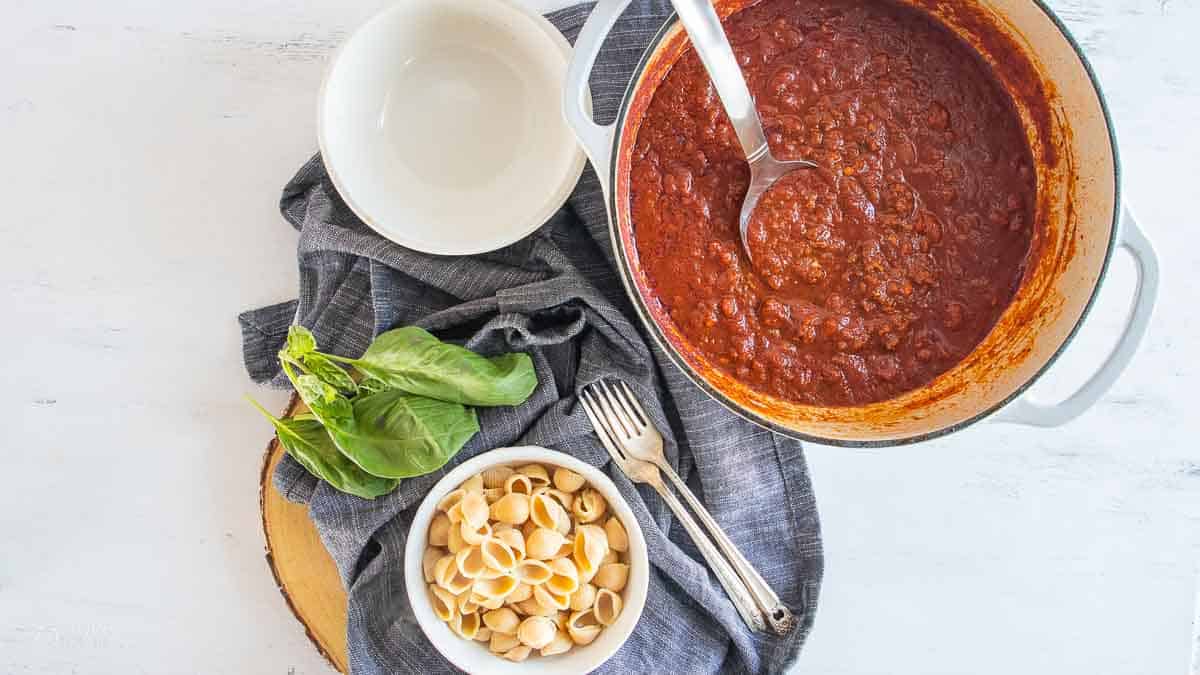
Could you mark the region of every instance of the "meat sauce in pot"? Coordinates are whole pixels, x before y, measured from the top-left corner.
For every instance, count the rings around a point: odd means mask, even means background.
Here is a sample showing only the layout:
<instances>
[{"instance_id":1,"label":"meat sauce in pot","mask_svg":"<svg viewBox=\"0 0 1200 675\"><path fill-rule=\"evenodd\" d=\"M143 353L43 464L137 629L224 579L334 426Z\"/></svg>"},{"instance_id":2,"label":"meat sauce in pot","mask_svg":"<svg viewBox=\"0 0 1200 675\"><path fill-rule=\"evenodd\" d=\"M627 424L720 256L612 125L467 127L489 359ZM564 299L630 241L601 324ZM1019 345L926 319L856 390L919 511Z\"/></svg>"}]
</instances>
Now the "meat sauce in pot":
<instances>
[{"instance_id":1,"label":"meat sauce in pot","mask_svg":"<svg viewBox=\"0 0 1200 675\"><path fill-rule=\"evenodd\" d=\"M920 11L881 0L765 0L726 19L725 27L758 108L772 152L780 159L812 159L822 168L791 173L763 196L749 227L753 266L740 248L737 217L750 175L737 139L702 65L690 49L679 59L656 90L638 131L631 164L631 212L640 262L655 297L684 337L716 366L754 388L786 400L820 406L860 405L887 399L922 386L963 359L989 332L1021 283L1032 237L1036 182L1032 156L1016 110L988 67L966 43Z\"/></svg>"}]
</instances>

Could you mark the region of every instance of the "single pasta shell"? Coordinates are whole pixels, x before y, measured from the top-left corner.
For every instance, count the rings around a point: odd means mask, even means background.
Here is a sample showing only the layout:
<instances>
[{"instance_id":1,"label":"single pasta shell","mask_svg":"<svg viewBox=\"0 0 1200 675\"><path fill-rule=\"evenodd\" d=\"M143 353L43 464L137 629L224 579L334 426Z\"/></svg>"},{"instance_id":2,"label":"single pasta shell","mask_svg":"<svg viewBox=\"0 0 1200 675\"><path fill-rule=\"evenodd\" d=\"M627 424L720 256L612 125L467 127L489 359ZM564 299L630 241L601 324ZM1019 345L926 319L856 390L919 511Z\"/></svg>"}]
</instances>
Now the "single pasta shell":
<instances>
[{"instance_id":1,"label":"single pasta shell","mask_svg":"<svg viewBox=\"0 0 1200 675\"><path fill-rule=\"evenodd\" d=\"M435 581L434 570L437 561L446 555L445 551L441 549L430 547L425 550L422 560L422 566L423 576L426 583L432 583Z\"/></svg>"},{"instance_id":2,"label":"single pasta shell","mask_svg":"<svg viewBox=\"0 0 1200 675\"><path fill-rule=\"evenodd\" d=\"M581 579L589 582L598 569L604 557L608 550L607 537L603 529L592 525L582 525L577 528L573 549L573 557Z\"/></svg>"},{"instance_id":3,"label":"single pasta shell","mask_svg":"<svg viewBox=\"0 0 1200 675\"><path fill-rule=\"evenodd\" d=\"M489 644L489 649L493 652L500 654L521 645L515 633L510 634L498 632L493 630Z\"/></svg>"},{"instance_id":4,"label":"single pasta shell","mask_svg":"<svg viewBox=\"0 0 1200 675\"><path fill-rule=\"evenodd\" d=\"M579 587L571 596L570 609L574 611L580 611L592 608L598 588L590 583L582 583Z\"/></svg>"},{"instance_id":5,"label":"single pasta shell","mask_svg":"<svg viewBox=\"0 0 1200 675\"><path fill-rule=\"evenodd\" d=\"M545 607L538 603L536 599L532 597L517 604L520 612L527 616L553 616L558 612L553 607Z\"/></svg>"},{"instance_id":6,"label":"single pasta shell","mask_svg":"<svg viewBox=\"0 0 1200 675\"><path fill-rule=\"evenodd\" d=\"M430 585L429 590L432 607L435 614L442 621L450 621L457 613L457 600L455 596L439 586L434 585Z\"/></svg>"},{"instance_id":7,"label":"single pasta shell","mask_svg":"<svg viewBox=\"0 0 1200 675\"><path fill-rule=\"evenodd\" d=\"M507 478L504 484L505 491L509 493L516 493L528 495L532 494L533 485L529 477L519 473L514 473Z\"/></svg>"},{"instance_id":8,"label":"single pasta shell","mask_svg":"<svg viewBox=\"0 0 1200 675\"><path fill-rule=\"evenodd\" d=\"M472 546L461 550L455 555L455 563L460 574L470 579L474 579L480 576L488 566L480 547L476 546Z\"/></svg>"},{"instance_id":9,"label":"single pasta shell","mask_svg":"<svg viewBox=\"0 0 1200 675\"><path fill-rule=\"evenodd\" d=\"M555 501L569 513L571 512L571 504L575 504L575 496L561 490L557 490L552 488L538 488L533 491L533 495L547 495L553 497Z\"/></svg>"},{"instance_id":10,"label":"single pasta shell","mask_svg":"<svg viewBox=\"0 0 1200 675\"><path fill-rule=\"evenodd\" d=\"M483 623L489 629L498 633L515 634L521 621L515 612L511 609L504 607L483 613Z\"/></svg>"},{"instance_id":11,"label":"single pasta shell","mask_svg":"<svg viewBox=\"0 0 1200 675\"><path fill-rule=\"evenodd\" d=\"M517 587L505 598L506 602L514 603L518 603L530 598L532 595L533 587L524 583L519 583Z\"/></svg>"},{"instance_id":12,"label":"single pasta shell","mask_svg":"<svg viewBox=\"0 0 1200 675\"><path fill-rule=\"evenodd\" d=\"M473 593L469 591L457 596L457 609L460 614L471 614L477 611L480 606L472 599L475 597Z\"/></svg>"},{"instance_id":13,"label":"single pasta shell","mask_svg":"<svg viewBox=\"0 0 1200 675\"><path fill-rule=\"evenodd\" d=\"M602 517L607 509L607 503L601 494L593 488L587 488L578 495L573 505L573 512L577 520L581 523L591 523Z\"/></svg>"},{"instance_id":14,"label":"single pasta shell","mask_svg":"<svg viewBox=\"0 0 1200 675\"><path fill-rule=\"evenodd\" d=\"M573 523L570 514L564 509L555 514L556 522L556 530L565 536L568 535L572 528Z\"/></svg>"},{"instance_id":15,"label":"single pasta shell","mask_svg":"<svg viewBox=\"0 0 1200 675\"><path fill-rule=\"evenodd\" d=\"M557 627L554 621L547 617L534 616L524 619L520 624L517 634L518 639L524 644L535 649L540 649L552 641L557 631Z\"/></svg>"},{"instance_id":16,"label":"single pasta shell","mask_svg":"<svg viewBox=\"0 0 1200 675\"><path fill-rule=\"evenodd\" d=\"M466 492L481 492L483 488L482 474L476 474L466 480L463 484L458 487Z\"/></svg>"},{"instance_id":17,"label":"single pasta shell","mask_svg":"<svg viewBox=\"0 0 1200 675\"><path fill-rule=\"evenodd\" d=\"M516 587L518 580L509 574L492 579L476 579L472 587L473 591L483 598L502 599L513 591Z\"/></svg>"},{"instance_id":18,"label":"single pasta shell","mask_svg":"<svg viewBox=\"0 0 1200 675\"><path fill-rule=\"evenodd\" d=\"M471 526L469 522L463 521L459 528L462 540L468 545L477 546L491 536L492 533L491 524L485 521L482 525L477 528Z\"/></svg>"},{"instance_id":19,"label":"single pasta shell","mask_svg":"<svg viewBox=\"0 0 1200 675\"><path fill-rule=\"evenodd\" d=\"M528 519L530 512L530 500L528 495L520 493L507 493L490 506L490 517L495 520L513 525L520 525Z\"/></svg>"},{"instance_id":20,"label":"single pasta shell","mask_svg":"<svg viewBox=\"0 0 1200 675\"><path fill-rule=\"evenodd\" d=\"M503 488L507 479L515 472L511 467L501 465L490 467L481 472L482 483L484 488Z\"/></svg>"},{"instance_id":21,"label":"single pasta shell","mask_svg":"<svg viewBox=\"0 0 1200 675\"><path fill-rule=\"evenodd\" d=\"M553 483L556 488L566 493L572 493L582 488L585 483L584 478L579 474L562 467L557 467L553 476Z\"/></svg>"},{"instance_id":22,"label":"single pasta shell","mask_svg":"<svg viewBox=\"0 0 1200 675\"><path fill-rule=\"evenodd\" d=\"M592 583L601 588L607 589L615 593L622 591L627 584L629 572L629 565L621 563L610 563L601 566L594 577Z\"/></svg>"},{"instance_id":23,"label":"single pasta shell","mask_svg":"<svg viewBox=\"0 0 1200 675\"><path fill-rule=\"evenodd\" d=\"M548 562L553 574L544 584L547 589L558 595L569 596L579 588L579 575L575 564L568 558L558 558ZM559 609L566 609L565 606Z\"/></svg>"},{"instance_id":24,"label":"single pasta shell","mask_svg":"<svg viewBox=\"0 0 1200 675\"><path fill-rule=\"evenodd\" d=\"M462 534L462 528L459 526L451 526L447 538L447 547L450 553L456 553L460 550L468 545L464 540Z\"/></svg>"},{"instance_id":25,"label":"single pasta shell","mask_svg":"<svg viewBox=\"0 0 1200 675\"><path fill-rule=\"evenodd\" d=\"M488 538L480 547L482 562L489 568L496 570L511 570L518 562L516 557L511 548L498 538Z\"/></svg>"},{"instance_id":26,"label":"single pasta shell","mask_svg":"<svg viewBox=\"0 0 1200 675\"><path fill-rule=\"evenodd\" d=\"M454 555L446 555L434 563L433 571L434 583L440 586L444 587L453 580L454 576L458 573Z\"/></svg>"},{"instance_id":27,"label":"single pasta shell","mask_svg":"<svg viewBox=\"0 0 1200 675\"><path fill-rule=\"evenodd\" d=\"M556 593L550 590L544 585L539 585L534 587L533 592L533 599L540 607L557 612L561 610L565 610L569 608L569 596Z\"/></svg>"},{"instance_id":28,"label":"single pasta shell","mask_svg":"<svg viewBox=\"0 0 1200 675\"><path fill-rule=\"evenodd\" d=\"M437 509L442 512L447 512L462 499L466 492L461 489L456 489L451 491L438 502Z\"/></svg>"},{"instance_id":29,"label":"single pasta shell","mask_svg":"<svg viewBox=\"0 0 1200 675\"><path fill-rule=\"evenodd\" d=\"M595 604L593 608L596 619L605 626L609 626L615 622L621 611L623 606L623 602L621 596L607 589L602 588L597 593Z\"/></svg>"},{"instance_id":30,"label":"single pasta shell","mask_svg":"<svg viewBox=\"0 0 1200 675\"><path fill-rule=\"evenodd\" d=\"M628 535L622 523L615 517L610 517L606 522L604 526L608 541L609 547L613 550L624 553L628 551Z\"/></svg>"},{"instance_id":31,"label":"single pasta shell","mask_svg":"<svg viewBox=\"0 0 1200 675\"><path fill-rule=\"evenodd\" d=\"M537 464L530 464L518 468L517 472L527 476L535 488L548 486L551 482L549 473L545 467Z\"/></svg>"},{"instance_id":32,"label":"single pasta shell","mask_svg":"<svg viewBox=\"0 0 1200 675\"><path fill-rule=\"evenodd\" d=\"M452 631L453 631L461 637L468 640L473 640L480 626L479 615L474 613L468 614L457 614L448 622Z\"/></svg>"},{"instance_id":33,"label":"single pasta shell","mask_svg":"<svg viewBox=\"0 0 1200 675\"><path fill-rule=\"evenodd\" d=\"M438 512L432 519L428 532L428 543L432 546L443 547L447 546L449 531L451 528L451 524L446 514Z\"/></svg>"},{"instance_id":34,"label":"single pasta shell","mask_svg":"<svg viewBox=\"0 0 1200 675\"><path fill-rule=\"evenodd\" d=\"M502 658L514 662L521 662L527 659L532 650L528 645L519 645L509 650L502 655Z\"/></svg>"},{"instance_id":35,"label":"single pasta shell","mask_svg":"<svg viewBox=\"0 0 1200 675\"><path fill-rule=\"evenodd\" d=\"M553 572L545 562L533 559L526 559L517 565L515 569L515 573L518 580L529 585L539 585L546 581L552 576Z\"/></svg>"},{"instance_id":36,"label":"single pasta shell","mask_svg":"<svg viewBox=\"0 0 1200 675\"><path fill-rule=\"evenodd\" d=\"M527 557L532 559L545 560L556 557L566 540L557 530L537 527L527 539L525 548Z\"/></svg>"},{"instance_id":37,"label":"single pasta shell","mask_svg":"<svg viewBox=\"0 0 1200 675\"><path fill-rule=\"evenodd\" d=\"M472 579L461 574L457 566L454 556L448 556L435 565L435 581L437 585L456 596L471 588L473 583ZM449 564L444 563L447 558L451 560Z\"/></svg>"},{"instance_id":38,"label":"single pasta shell","mask_svg":"<svg viewBox=\"0 0 1200 675\"><path fill-rule=\"evenodd\" d=\"M569 635L565 630L557 629L553 639L540 650L541 656L549 656L564 653L570 650L574 644Z\"/></svg>"},{"instance_id":39,"label":"single pasta shell","mask_svg":"<svg viewBox=\"0 0 1200 675\"><path fill-rule=\"evenodd\" d=\"M462 514L464 522L470 525L471 528L478 529L487 523L489 515L489 507L483 495L479 492L468 492L457 505Z\"/></svg>"},{"instance_id":40,"label":"single pasta shell","mask_svg":"<svg viewBox=\"0 0 1200 675\"><path fill-rule=\"evenodd\" d=\"M581 646L589 644L596 639L603 627L597 620L592 609L573 612L567 622L567 632L574 643Z\"/></svg>"},{"instance_id":41,"label":"single pasta shell","mask_svg":"<svg viewBox=\"0 0 1200 675\"><path fill-rule=\"evenodd\" d=\"M508 546L518 563L526 557L526 543L524 537L519 530L510 529L498 531L493 527L493 537Z\"/></svg>"},{"instance_id":42,"label":"single pasta shell","mask_svg":"<svg viewBox=\"0 0 1200 675\"><path fill-rule=\"evenodd\" d=\"M530 501L530 509L529 518L539 527L553 530L557 530L565 520L569 529L569 516L558 501L544 493L533 496Z\"/></svg>"}]
</instances>

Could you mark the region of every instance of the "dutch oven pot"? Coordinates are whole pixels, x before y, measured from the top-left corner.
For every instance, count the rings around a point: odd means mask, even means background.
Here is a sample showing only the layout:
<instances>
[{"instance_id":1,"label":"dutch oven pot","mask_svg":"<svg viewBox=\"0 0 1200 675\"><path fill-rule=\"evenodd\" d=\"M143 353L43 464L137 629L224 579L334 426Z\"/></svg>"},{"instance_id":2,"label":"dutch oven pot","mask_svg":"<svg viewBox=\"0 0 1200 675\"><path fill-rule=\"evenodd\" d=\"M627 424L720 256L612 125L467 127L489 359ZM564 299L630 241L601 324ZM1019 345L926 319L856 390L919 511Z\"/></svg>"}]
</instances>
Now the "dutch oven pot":
<instances>
[{"instance_id":1,"label":"dutch oven pot","mask_svg":"<svg viewBox=\"0 0 1200 675\"><path fill-rule=\"evenodd\" d=\"M613 248L623 282L648 333L697 385L735 412L771 430L797 438L838 445L895 445L945 435L1004 408L998 419L1039 426L1058 426L1083 413L1103 395L1130 361L1147 328L1157 293L1158 269L1154 251L1121 198L1119 163L1113 127L1095 76L1077 44L1054 14L1038 0L974 0L949 4L928 0L899 0L930 13L974 47L990 66L1016 105L1034 156L1037 174L1037 223L1028 270L1013 300L989 335L961 362L926 385L890 400L854 407L819 407L784 401L756 391L716 368L686 341L653 298L639 262L630 215L630 157L641 119L659 83L689 45L682 25L671 17L652 40L632 77L614 123L602 127L591 119L588 78L602 42L630 0L600 0L580 33L564 90L564 113L595 168L604 189ZM1132 307L1116 346L1086 383L1062 402L1051 404L1032 402L1024 392L1055 361L1085 319L1116 247L1126 248L1137 264L1138 281ZM714 0L718 15L725 17L752 3L747 0Z\"/></svg>"}]
</instances>

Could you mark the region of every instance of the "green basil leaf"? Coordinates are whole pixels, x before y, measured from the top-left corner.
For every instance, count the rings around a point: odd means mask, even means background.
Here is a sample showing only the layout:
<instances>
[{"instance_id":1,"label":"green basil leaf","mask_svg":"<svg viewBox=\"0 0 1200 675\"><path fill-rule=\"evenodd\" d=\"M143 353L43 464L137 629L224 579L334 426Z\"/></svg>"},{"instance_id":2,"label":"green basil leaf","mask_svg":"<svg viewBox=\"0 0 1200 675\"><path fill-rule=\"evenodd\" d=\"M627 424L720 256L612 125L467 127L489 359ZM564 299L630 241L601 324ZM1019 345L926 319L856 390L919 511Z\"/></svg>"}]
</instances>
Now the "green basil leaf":
<instances>
[{"instance_id":1,"label":"green basil leaf","mask_svg":"<svg viewBox=\"0 0 1200 675\"><path fill-rule=\"evenodd\" d=\"M351 365L368 376L399 390L445 401L482 406L515 405L524 402L537 386L537 377L530 356L522 353L510 353L490 358L483 357L465 348L442 342L425 330L411 326L385 332L377 337L360 359L331 358Z\"/></svg>"},{"instance_id":2,"label":"green basil leaf","mask_svg":"<svg viewBox=\"0 0 1200 675\"><path fill-rule=\"evenodd\" d=\"M318 412L338 449L360 467L371 474L388 478L403 478L427 474L443 466L479 429L475 412L459 404L413 395L392 389L355 398L351 419L326 419Z\"/></svg>"},{"instance_id":3,"label":"green basil leaf","mask_svg":"<svg viewBox=\"0 0 1200 675\"><path fill-rule=\"evenodd\" d=\"M301 357L301 366L310 374L317 377L330 386L347 395L355 395L358 390L358 385L345 369L324 355L318 352L311 352Z\"/></svg>"},{"instance_id":4,"label":"green basil leaf","mask_svg":"<svg viewBox=\"0 0 1200 675\"><path fill-rule=\"evenodd\" d=\"M332 421L352 418L352 407L349 400L319 378L313 375L301 375L293 382L301 398L317 418L328 426Z\"/></svg>"},{"instance_id":5,"label":"green basil leaf","mask_svg":"<svg viewBox=\"0 0 1200 675\"><path fill-rule=\"evenodd\" d=\"M290 364L299 368L304 374L316 376L330 386L349 395L357 394L357 385L349 373L326 355L316 351L315 339L306 329L293 325L289 330L287 345L277 354L281 364Z\"/></svg>"},{"instance_id":6,"label":"green basil leaf","mask_svg":"<svg viewBox=\"0 0 1200 675\"><path fill-rule=\"evenodd\" d=\"M337 490L367 499L372 499L389 493L399 485L398 480L374 476L366 472L342 454L337 448L323 425L315 418L309 415L302 415L287 419L276 418L253 399L248 399L274 425L278 439L285 451L314 476L325 481Z\"/></svg>"},{"instance_id":7,"label":"green basil leaf","mask_svg":"<svg viewBox=\"0 0 1200 675\"><path fill-rule=\"evenodd\" d=\"M292 325L289 329L287 339L286 351L295 359L300 359L307 354L316 351L317 347L316 341L314 335L307 329L299 325Z\"/></svg>"},{"instance_id":8,"label":"green basil leaf","mask_svg":"<svg viewBox=\"0 0 1200 675\"><path fill-rule=\"evenodd\" d=\"M378 393L391 388L388 385L382 381L372 377L369 377L358 383L359 391L365 395L367 394Z\"/></svg>"},{"instance_id":9,"label":"green basil leaf","mask_svg":"<svg viewBox=\"0 0 1200 675\"><path fill-rule=\"evenodd\" d=\"M352 417L351 403L334 388L313 375L304 374L297 376L288 360L281 359L281 367L303 402L308 406L312 414L320 421L328 427L331 422L338 419L348 419Z\"/></svg>"}]
</instances>

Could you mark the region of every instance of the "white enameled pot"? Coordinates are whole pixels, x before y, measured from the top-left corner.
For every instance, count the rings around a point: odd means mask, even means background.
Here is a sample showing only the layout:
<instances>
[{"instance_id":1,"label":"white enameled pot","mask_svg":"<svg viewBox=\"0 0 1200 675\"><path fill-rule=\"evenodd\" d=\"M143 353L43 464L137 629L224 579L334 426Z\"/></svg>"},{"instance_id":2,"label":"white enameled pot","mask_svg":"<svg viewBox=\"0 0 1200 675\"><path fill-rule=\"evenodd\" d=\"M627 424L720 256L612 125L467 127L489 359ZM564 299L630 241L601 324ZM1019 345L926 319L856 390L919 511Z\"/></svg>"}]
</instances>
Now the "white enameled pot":
<instances>
[{"instance_id":1,"label":"white enameled pot","mask_svg":"<svg viewBox=\"0 0 1200 675\"><path fill-rule=\"evenodd\" d=\"M689 48L685 31L672 16L650 43L632 77L615 121L603 127L590 118L588 78L602 42L630 0L600 0L579 35L564 87L564 115L587 152L605 190L612 242L623 282L649 334L699 387L735 412L778 433L829 444L859 446L895 445L944 435L1001 410L996 419L1038 426L1058 426L1082 414L1103 395L1130 361L1147 329L1157 293L1159 275L1156 255L1120 194L1120 168L1114 130L1098 83L1082 52L1059 19L1040 0L973 0L951 3L934 0L898 0L931 14L974 47L995 73L1021 115L1037 168L1038 188L1035 237L1028 270L1016 297L984 341L960 363L925 386L889 400L856 407L825 407L796 404L758 392L718 369L686 341L653 297L639 262L630 213L630 155L645 108L670 67ZM1085 319L1116 248L1125 248L1136 262L1138 281L1129 315L1116 346L1086 383L1063 401L1051 404L1031 401L1025 391L1055 361ZM754 3L750 0L713 0L722 18Z\"/></svg>"}]
</instances>

